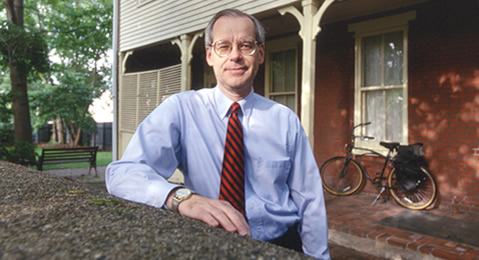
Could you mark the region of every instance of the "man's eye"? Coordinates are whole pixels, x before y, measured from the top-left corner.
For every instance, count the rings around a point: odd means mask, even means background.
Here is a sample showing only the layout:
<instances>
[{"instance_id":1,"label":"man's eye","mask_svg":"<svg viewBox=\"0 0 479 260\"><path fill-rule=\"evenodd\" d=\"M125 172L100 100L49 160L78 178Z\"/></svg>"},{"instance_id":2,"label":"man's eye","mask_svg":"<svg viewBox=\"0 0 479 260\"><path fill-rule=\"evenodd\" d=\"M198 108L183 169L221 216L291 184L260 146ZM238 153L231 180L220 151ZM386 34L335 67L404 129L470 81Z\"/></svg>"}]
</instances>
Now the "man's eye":
<instances>
[{"instance_id":1,"label":"man's eye","mask_svg":"<svg viewBox=\"0 0 479 260\"><path fill-rule=\"evenodd\" d=\"M217 46L217 49L220 50L228 50L230 47L230 45L226 44L221 44Z\"/></svg>"},{"instance_id":2,"label":"man's eye","mask_svg":"<svg viewBox=\"0 0 479 260\"><path fill-rule=\"evenodd\" d=\"M240 46L240 48L245 50L249 50L253 48L253 45L250 43L242 43Z\"/></svg>"}]
</instances>

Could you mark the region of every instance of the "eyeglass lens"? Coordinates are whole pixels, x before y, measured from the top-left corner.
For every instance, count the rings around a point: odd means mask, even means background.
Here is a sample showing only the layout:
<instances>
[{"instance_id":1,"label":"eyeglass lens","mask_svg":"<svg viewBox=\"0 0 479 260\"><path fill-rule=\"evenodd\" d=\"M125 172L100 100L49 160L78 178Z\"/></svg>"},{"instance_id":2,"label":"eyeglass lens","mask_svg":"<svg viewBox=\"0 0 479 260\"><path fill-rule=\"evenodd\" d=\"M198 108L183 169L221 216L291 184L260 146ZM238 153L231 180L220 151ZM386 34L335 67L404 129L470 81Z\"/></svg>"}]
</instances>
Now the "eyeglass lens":
<instances>
[{"instance_id":1,"label":"eyeglass lens","mask_svg":"<svg viewBox=\"0 0 479 260\"><path fill-rule=\"evenodd\" d=\"M213 44L214 51L215 49L216 54L223 57L228 55L232 52L233 46L234 45L230 42L226 41L218 41ZM239 51L242 55L253 55L256 49L256 43L253 41L241 41L237 46L237 47Z\"/></svg>"}]
</instances>

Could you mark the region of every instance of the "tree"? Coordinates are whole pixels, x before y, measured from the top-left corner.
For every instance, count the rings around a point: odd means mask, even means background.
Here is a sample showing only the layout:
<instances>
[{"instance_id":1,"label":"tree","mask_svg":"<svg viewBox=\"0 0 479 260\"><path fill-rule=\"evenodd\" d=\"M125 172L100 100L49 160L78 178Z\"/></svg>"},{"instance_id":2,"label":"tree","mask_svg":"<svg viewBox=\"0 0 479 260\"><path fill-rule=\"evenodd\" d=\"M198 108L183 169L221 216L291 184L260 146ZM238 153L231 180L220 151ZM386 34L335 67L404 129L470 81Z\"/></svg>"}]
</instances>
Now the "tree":
<instances>
[{"instance_id":1,"label":"tree","mask_svg":"<svg viewBox=\"0 0 479 260\"><path fill-rule=\"evenodd\" d=\"M13 108L15 112L15 134L20 136L22 140L31 140L31 125L30 114L27 114L29 102L34 125L37 129L51 120L58 129L64 127L69 134L72 145L77 145L82 129L95 127L87 109L95 98L100 96L104 90L109 87L110 64L104 60L111 48L112 24L112 16L113 8L111 0L79 0L73 1L51 0L1 0L0 5L0 11L7 9L7 18L0 12L0 65L9 68L12 85L11 93ZM46 62L49 54L51 63ZM56 141L62 142L62 138Z\"/></svg>"},{"instance_id":2,"label":"tree","mask_svg":"<svg viewBox=\"0 0 479 260\"><path fill-rule=\"evenodd\" d=\"M48 43L52 50L51 54L57 58L51 67L50 74L45 77L42 82L36 82L31 98L32 104L38 116L35 121L38 127L50 120L54 123L54 129L65 127L71 139L71 145L78 145L83 128L90 129L94 128L94 123L87 109L95 98L99 97L105 89L109 88L108 77L111 69L109 64L105 62L105 58L111 49L112 19L112 3L108 0L78 0L73 2L67 1L59 1L49 0L42 4L43 8L36 14L41 28L48 33ZM61 131L54 131L54 133L61 133ZM55 140L61 143L61 139Z\"/></svg>"},{"instance_id":3,"label":"tree","mask_svg":"<svg viewBox=\"0 0 479 260\"><path fill-rule=\"evenodd\" d=\"M11 90L12 106L14 114L14 140L17 142L32 142L32 132L30 112L27 85L27 77L32 70L47 71L47 56L46 45L41 34L34 27L24 27L24 5L22 0L2 0L6 11L7 21L1 21L0 28L0 50L2 58L0 62L0 66L9 68L11 85Z\"/></svg>"}]
</instances>

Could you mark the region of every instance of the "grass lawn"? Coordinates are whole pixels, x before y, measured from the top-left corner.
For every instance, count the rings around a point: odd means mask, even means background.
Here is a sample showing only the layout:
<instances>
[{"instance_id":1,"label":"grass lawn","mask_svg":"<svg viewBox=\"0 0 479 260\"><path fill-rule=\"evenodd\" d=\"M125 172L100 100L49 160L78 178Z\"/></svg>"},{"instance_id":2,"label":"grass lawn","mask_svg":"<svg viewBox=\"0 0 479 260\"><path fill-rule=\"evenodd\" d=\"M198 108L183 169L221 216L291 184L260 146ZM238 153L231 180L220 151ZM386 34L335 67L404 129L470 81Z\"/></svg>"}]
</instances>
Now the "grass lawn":
<instances>
[{"instance_id":1,"label":"grass lawn","mask_svg":"<svg viewBox=\"0 0 479 260\"><path fill-rule=\"evenodd\" d=\"M65 163L61 164L45 165L43 166L43 170L53 169L58 168L88 168L90 163L86 162L81 162L79 163ZM110 151L98 151L97 154L97 161L96 159L97 166L107 166L111 161L112 163L112 152ZM41 154L41 148L36 148L35 151L37 154ZM35 165L34 167L31 167L36 169Z\"/></svg>"}]
</instances>

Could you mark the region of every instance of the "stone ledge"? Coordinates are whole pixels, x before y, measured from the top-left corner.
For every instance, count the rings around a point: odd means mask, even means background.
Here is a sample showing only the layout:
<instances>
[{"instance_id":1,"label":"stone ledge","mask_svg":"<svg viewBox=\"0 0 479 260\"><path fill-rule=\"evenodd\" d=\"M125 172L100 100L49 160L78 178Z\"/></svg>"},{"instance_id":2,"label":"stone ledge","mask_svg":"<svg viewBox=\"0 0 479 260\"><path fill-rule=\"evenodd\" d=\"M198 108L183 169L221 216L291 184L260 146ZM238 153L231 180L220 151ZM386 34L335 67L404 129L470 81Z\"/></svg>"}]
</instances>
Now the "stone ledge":
<instances>
[{"instance_id":1,"label":"stone ledge","mask_svg":"<svg viewBox=\"0 0 479 260\"><path fill-rule=\"evenodd\" d=\"M0 161L0 259L7 259L312 259L307 256L294 251L227 232L219 228L213 228L203 223L179 216L168 211L121 200L93 187L77 182L73 179L58 177L13 164Z\"/></svg>"}]
</instances>

